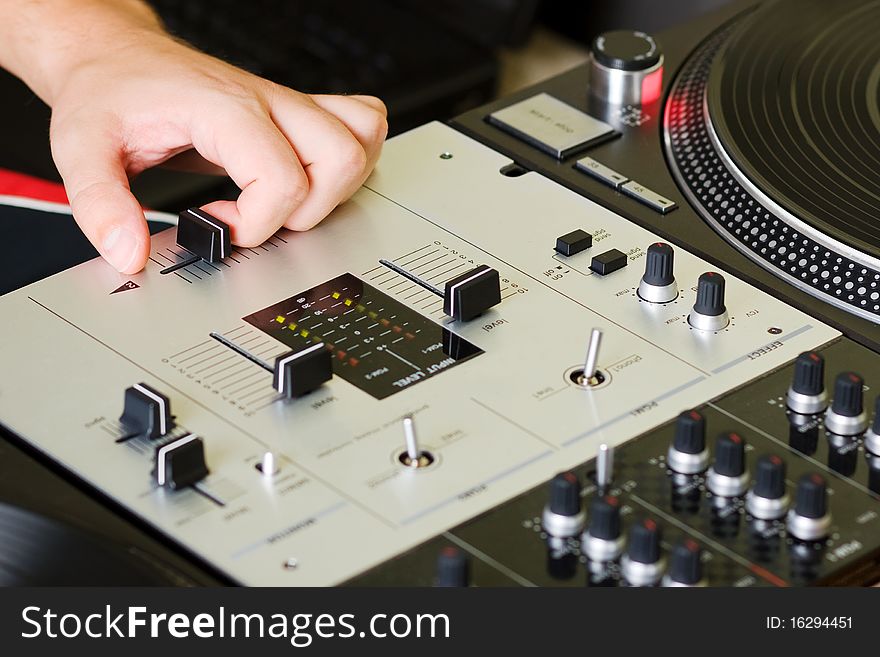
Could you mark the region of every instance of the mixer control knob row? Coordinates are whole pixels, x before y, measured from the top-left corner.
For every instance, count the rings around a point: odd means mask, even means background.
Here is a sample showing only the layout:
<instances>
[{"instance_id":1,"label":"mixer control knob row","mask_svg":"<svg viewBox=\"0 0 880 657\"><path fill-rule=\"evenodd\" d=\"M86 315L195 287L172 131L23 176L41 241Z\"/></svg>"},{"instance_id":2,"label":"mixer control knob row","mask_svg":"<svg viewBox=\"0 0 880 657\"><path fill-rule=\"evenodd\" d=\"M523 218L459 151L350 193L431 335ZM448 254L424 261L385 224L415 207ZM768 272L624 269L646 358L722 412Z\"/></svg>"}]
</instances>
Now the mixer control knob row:
<instances>
[{"instance_id":1,"label":"mixer control knob row","mask_svg":"<svg viewBox=\"0 0 880 657\"><path fill-rule=\"evenodd\" d=\"M789 511L787 518L787 528L789 533L796 538L805 541L813 541L822 539L830 533L831 517L828 506L827 484L824 478L816 473L807 473L798 482L795 497L795 507Z\"/></svg>"},{"instance_id":2,"label":"mixer control knob row","mask_svg":"<svg viewBox=\"0 0 880 657\"><path fill-rule=\"evenodd\" d=\"M722 275L715 272L706 272L699 277L696 296L696 300L688 317L689 324L696 329L706 331L720 331L729 325L729 318L725 304L725 280Z\"/></svg>"},{"instance_id":3,"label":"mixer control knob row","mask_svg":"<svg viewBox=\"0 0 880 657\"><path fill-rule=\"evenodd\" d=\"M807 414L820 413L827 408L827 395L824 384L824 358L816 352L803 352L796 358L793 380L787 394L787 407L796 413Z\"/></svg>"},{"instance_id":4,"label":"mixer control knob row","mask_svg":"<svg viewBox=\"0 0 880 657\"><path fill-rule=\"evenodd\" d=\"M705 471L708 466L709 456L705 438L706 429L704 416L695 410L681 412L676 421L674 437L667 454L667 464L672 471L683 474L695 474Z\"/></svg>"},{"instance_id":5,"label":"mixer control knob row","mask_svg":"<svg viewBox=\"0 0 880 657\"><path fill-rule=\"evenodd\" d=\"M880 456L880 396L878 396L875 401L874 417L872 426L865 435L864 440L864 444L866 451L875 456Z\"/></svg>"},{"instance_id":6,"label":"mixer control knob row","mask_svg":"<svg viewBox=\"0 0 880 657\"><path fill-rule=\"evenodd\" d=\"M627 550L621 561L621 570L624 578L629 585L638 587L655 586L661 579L665 566L665 559L662 554L661 543L661 530L655 520L648 518L644 518L637 521L630 529Z\"/></svg>"},{"instance_id":7,"label":"mixer control knob row","mask_svg":"<svg viewBox=\"0 0 880 657\"><path fill-rule=\"evenodd\" d=\"M669 564L669 571L663 579L663 587L706 587L708 584L703 572L702 551L700 545L690 538L685 538L672 549Z\"/></svg>"},{"instance_id":8,"label":"mixer control knob row","mask_svg":"<svg viewBox=\"0 0 880 657\"><path fill-rule=\"evenodd\" d=\"M580 481L573 472L568 471L557 474L550 482L550 499L543 512L542 519L542 525L547 534L555 538L567 538L579 535L583 530L586 520L586 515L582 506Z\"/></svg>"},{"instance_id":9,"label":"mixer control knob row","mask_svg":"<svg viewBox=\"0 0 880 657\"><path fill-rule=\"evenodd\" d=\"M861 376L853 372L843 372L836 377L834 389L834 397L831 407L826 411L825 420L826 429L831 433L846 436L851 436L863 433L868 428L868 420L863 406L864 382Z\"/></svg>"},{"instance_id":10,"label":"mixer control knob row","mask_svg":"<svg viewBox=\"0 0 880 657\"><path fill-rule=\"evenodd\" d=\"M592 562L606 562L616 560L622 553L624 541L621 530L621 506L618 498L611 496L595 497L591 505L588 528L582 535L581 539L582 551Z\"/></svg>"},{"instance_id":11,"label":"mixer control knob row","mask_svg":"<svg viewBox=\"0 0 880 657\"><path fill-rule=\"evenodd\" d=\"M171 411L171 406L169 398L145 383L139 383L125 389L123 413L119 419L120 424L130 433L119 441L140 436L150 439L157 439L171 431L175 425Z\"/></svg>"},{"instance_id":12,"label":"mixer control knob row","mask_svg":"<svg viewBox=\"0 0 880 657\"><path fill-rule=\"evenodd\" d=\"M745 465L745 440L738 434L734 432L729 432L718 435L715 451L715 459L712 467L707 474L706 485L713 494L723 497L735 497L744 494L748 487L749 480Z\"/></svg>"},{"instance_id":13,"label":"mixer control knob row","mask_svg":"<svg viewBox=\"0 0 880 657\"><path fill-rule=\"evenodd\" d=\"M785 463L778 455L763 455L756 461L756 482L746 499L746 509L752 517L762 520L772 520L784 517L790 502L786 487L786 468Z\"/></svg>"},{"instance_id":14,"label":"mixer control knob row","mask_svg":"<svg viewBox=\"0 0 880 657\"><path fill-rule=\"evenodd\" d=\"M640 281L637 294L642 300L653 303L667 303L673 301L678 295L678 289L673 272L674 264L674 251L670 245L663 243L655 243L648 247L645 260L645 272Z\"/></svg>"}]
</instances>

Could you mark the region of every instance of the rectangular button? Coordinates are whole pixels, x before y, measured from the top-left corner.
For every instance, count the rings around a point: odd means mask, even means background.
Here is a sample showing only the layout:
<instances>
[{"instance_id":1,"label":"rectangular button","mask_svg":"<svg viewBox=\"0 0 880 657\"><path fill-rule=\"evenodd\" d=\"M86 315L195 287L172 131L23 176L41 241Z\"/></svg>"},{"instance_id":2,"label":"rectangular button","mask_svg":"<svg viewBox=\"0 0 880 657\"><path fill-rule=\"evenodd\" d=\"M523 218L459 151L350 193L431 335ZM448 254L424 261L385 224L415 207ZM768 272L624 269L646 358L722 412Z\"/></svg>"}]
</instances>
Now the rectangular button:
<instances>
[{"instance_id":1,"label":"rectangular button","mask_svg":"<svg viewBox=\"0 0 880 657\"><path fill-rule=\"evenodd\" d=\"M634 181L630 181L619 186L619 189L628 195L659 212L664 214L677 208L677 205L672 201L664 197Z\"/></svg>"},{"instance_id":2,"label":"rectangular button","mask_svg":"<svg viewBox=\"0 0 880 657\"><path fill-rule=\"evenodd\" d=\"M557 238L555 250L562 255L567 256L572 256L592 247L592 235L581 229L578 229Z\"/></svg>"},{"instance_id":3,"label":"rectangular button","mask_svg":"<svg viewBox=\"0 0 880 657\"><path fill-rule=\"evenodd\" d=\"M619 173L590 157L583 157L576 162L575 167L579 170L588 174L594 177L615 189L624 183L628 181L627 177Z\"/></svg>"},{"instance_id":4,"label":"rectangular button","mask_svg":"<svg viewBox=\"0 0 880 657\"><path fill-rule=\"evenodd\" d=\"M614 272L628 265L627 255L616 249L611 249L603 253L593 257L590 267L590 269L596 273L604 276Z\"/></svg>"},{"instance_id":5,"label":"rectangular button","mask_svg":"<svg viewBox=\"0 0 880 657\"><path fill-rule=\"evenodd\" d=\"M486 119L492 124L533 146L560 159L583 147L616 134L612 126L604 122L594 118L546 93L541 93L490 114Z\"/></svg>"}]
</instances>

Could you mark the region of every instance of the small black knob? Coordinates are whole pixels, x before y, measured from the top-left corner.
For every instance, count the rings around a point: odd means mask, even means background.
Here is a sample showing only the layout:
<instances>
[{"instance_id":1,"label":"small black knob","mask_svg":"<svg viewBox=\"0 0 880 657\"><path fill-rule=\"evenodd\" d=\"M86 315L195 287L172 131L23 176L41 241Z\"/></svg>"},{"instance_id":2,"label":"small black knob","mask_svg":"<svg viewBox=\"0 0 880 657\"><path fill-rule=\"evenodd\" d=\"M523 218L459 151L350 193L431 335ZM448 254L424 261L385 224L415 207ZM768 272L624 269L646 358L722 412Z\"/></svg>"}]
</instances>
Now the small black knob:
<instances>
[{"instance_id":1,"label":"small black knob","mask_svg":"<svg viewBox=\"0 0 880 657\"><path fill-rule=\"evenodd\" d=\"M198 208L191 208L180 213L177 231L177 244L185 249L209 262L217 262L230 255L231 251L231 244L230 229L228 225L215 217Z\"/></svg>"},{"instance_id":2,"label":"small black knob","mask_svg":"<svg viewBox=\"0 0 880 657\"><path fill-rule=\"evenodd\" d=\"M716 442L715 455L713 470L718 474L731 477L740 477L745 472L745 441L740 435L734 432L729 432L719 435Z\"/></svg>"},{"instance_id":3,"label":"small black knob","mask_svg":"<svg viewBox=\"0 0 880 657\"><path fill-rule=\"evenodd\" d=\"M273 372L273 386L277 392L288 398L298 397L313 391L332 378L333 374L333 358L331 352L324 343L317 343L300 350L288 352L278 356L275 360Z\"/></svg>"},{"instance_id":4,"label":"small black knob","mask_svg":"<svg viewBox=\"0 0 880 657\"><path fill-rule=\"evenodd\" d=\"M756 482L753 491L756 496L775 500L782 498L786 491L786 464L777 454L762 455L757 461L755 467Z\"/></svg>"},{"instance_id":5,"label":"small black knob","mask_svg":"<svg viewBox=\"0 0 880 657\"><path fill-rule=\"evenodd\" d=\"M158 485L168 487L176 490L197 483L206 477L209 473L205 460L203 440L192 434L188 434L156 447L153 475Z\"/></svg>"},{"instance_id":6,"label":"small black knob","mask_svg":"<svg viewBox=\"0 0 880 657\"><path fill-rule=\"evenodd\" d=\"M490 308L501 302L501 292L500 277L498 271L485 265L481 265L445 282L443 311L455 320L468 321L480 315Z\"/></svg>"},{"instance_id":7,"label":"small black knob","mask_svg":"<svg viewBox=\"0 0 880 657\"><path fill-rule=\"evenodd\" d=\"M702 414L695 410L681 412L676 420L675 433L672 446L678 451L689 454L698 454L704 451L705 447L705 420Z\"/></svg>"},{"instance_id":8,"label":"small black knob","mask_svg":"<svg viewBox=\"0 0 880 657\"><path fill-rule=\"evenodd\" d=\"M603 33L596 37L592 44L592 53L595 60L607 68L625 71L641 71L655 66L660 60L661 52L653 37L642 32L627 30L617 30Z\"/></svg>"},{"instance_id":9,"label":"small black knob","mask_svg":"<svg viewBox=\"0 0 880 657\"><path fill-rule=\"evenodd\" d=\"M630 560L647 564L652 564L660 561L661 551L661 529L654 519L646 518L641 518L630 528L627 555Z\"/></svg>"},{"instance_id":10,"label":"small black knob","mask_svg":"<svg viewBox=\"0 0 880 657\"><path fill-rule=\"evenodd\" d=\"M699 277L696 299L693 308L694 312L702 315L711 316L716 316L726 312L725 299L725 280L722 275L715 272L706 272Z\"/></svg>"},{"instance_id":11,"label":"small black knob","mask_svg":"<svg viewBox=\"0 0 880 657\"><path fill-rule=\"evenodd\" d=\"M592 537L605 540L617 540L621 534L621 511L619 499L612 496L596 497L591 504L590 512L589 533Z\"/></svg>"},{"instance_id":12,"label":"small black knob","mask_svg":"<svg viewBox=\"0 0 880 657\"><path fill-rule=\"evenodd\" d=\"M801 394L813 396L822 394L824 390L824 358L819 354L815 352L803 352L796 358L792 387L794 391Z\"/></svg>"},{"instance_id":13,"label":"small black knob","mask_svg":"<svg viewBox=\"0 0 880 657\"><path fill-rule=\"evenodd\" d=\"M692 539L686 538L676 544L671 553L669 571L669 579L674 582L686 585L697 585L703 578L702 550L699 544Z\"/></svg>"},{"instance_id":14,"label":"small black knob","mask_svg":"<svg viewBox=\"0 0 880 657\"><path fill-rule=\"evenodd\" d=\"M124 405L123 412L119 420L125 429L130 433L130 437L143 436L149 439L156 439L168 433L175 425L172 417L169 398L145 383L138 383L126 389L124 395Z\"/></svg>"},{"instance_id":15,"label":"small black knob","mask_svg":"<svg viewBox=\"0 0 880 657\"><path fill-rule=\"evenodd\" d=\"M827 513L827 484L824 478L817 473L807 473L800 478L797 485L795 501L795 513L800 516L814 519L824 517Z\"/></svg>"},{"instance_id":16,"label":"small black knob","mask_svg":"<svg viewBox=\"0 0 880 657\"><path fill-rule=\"evenodd\" d=\"M549 508L550 512L564 516L576 516L581 510L580 482L575 474L569 471L557 474L551 481L550 488L550 495Z\"/></svg>"},{"instance_id":17,"label":"small black knob","mask_svg":"<svg viewBox=\"0 0 880 657\"><path fill-rule=\"evenodd\" d=\"M647 251L645 267L645 272L642 279L646 284L656 286L667 286L671 284L675 281L674 274L674 252L671 246L665 243L654 243L648 247Z\"/></svg>"},{"instance_id":18,"label":"small black knob","mask_svg":"<svg viewBox=\"0 0 880 657\"><path fill-rule=\"evenodd\" d=\"M863 392L864 382L861 376L853 372L843 372L836 377L834 391L834 399L832 405L832 412L842 416L853 417L860 415L863 411Z\"/></svg>"},{"instance_id":19,"label":"small black knob","mask_svg":"<svg viewBox=\"0 0 880 657\"><path fill-rule=\"evenodd\" d=\"M442 549L437 560L435 586L440 587L468 587L470 579L470 564L465 554L457 548L452 546L447 546Z\"/></svg>"}]
</instances>

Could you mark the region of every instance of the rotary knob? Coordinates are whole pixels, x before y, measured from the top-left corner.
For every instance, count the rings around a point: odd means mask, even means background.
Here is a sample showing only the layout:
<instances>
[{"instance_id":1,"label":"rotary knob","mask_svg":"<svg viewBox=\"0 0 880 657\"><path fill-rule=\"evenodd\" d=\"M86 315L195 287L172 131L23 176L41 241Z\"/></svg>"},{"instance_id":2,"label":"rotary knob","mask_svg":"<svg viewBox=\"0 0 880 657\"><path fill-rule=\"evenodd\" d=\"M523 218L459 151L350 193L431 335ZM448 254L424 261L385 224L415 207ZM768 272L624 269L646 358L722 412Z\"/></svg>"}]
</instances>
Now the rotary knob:
<instances>
[{"instance_id":1,"label":"rotary knob","mask_svg":"<svg viewBox=\"0 0 880 657\"><path fill-rule=\"evenodd\" d=\"M787 393L787 407L796 413L807 414L812 414L824 411L827 406L827 395L824 385L824 358L816 352L803 352L796 358L792 384Z\"/></svg>"},{"instance_id":2,"label":"rotary knob","mask_svg":"<svg viewBox=\"0 0 880 657\"><path fill-rule=\"evenodd\" d=\"M787 519L787 526L789 534L803 541L812 541L822 539L830 533L831 516L828 510L827 489L827 484L824 478L817 473L808 473L798 481L795 498L795 506L789 513Z\"/></svg>"},{"instance_id":3,"label":"rotary knob","mask_svg":"<svg viewBox=\"0 0 880 657\"><path fill-rule=\"evenodd\" d=\"M591 49L591 93L600 99L615 105L634 105L649 104L659 99L662 92L663 60L662 52L653 37L641 31L623 30L602 33L594 39Z\"/></svg>"},{"instance_id":4,"label":"rotary knob","mask_svg":"<svg viewBox=\"0 0 880 657\"><path fill-rule=\"evenodd\" d=\"M668 574L664 577L663 585L669 587L704 587L708 584L703 574L702 551L700 545L690 538L685 538L672 549Z\"/></svg>"},{"instance_id":5,"label":"rotary knob","mask_svg":"<svg viewBox=\"0 0 880 657\"><path fill-rule=\"evenodd\" d=\"M783 517L787 510L789 503L789 497L786 490L786 468L785 463L778 455L764 455L759 458L755 465L756 480L754 486L747 496L746 501L747 511L755 518L762 520L771 520Z\"/></svg>"},{"instance_id":6,"label":"rotary knob","mask_svg":"<svg viewBox=\"0 0 880 657\"><path fill-rule=\"evenodd\" d=\"M542 523L545 530L550 536L557 538L566 538L578 535L583 530L586 519L586 515L582 507L580 482L573 472L568 471L557 474L550 482L550 499L543 512Z\"/></svg>"},{"instance_id":7,"label":"rotary knob","mask_svg":"<svg viewBox=\"0 0 880 657\"><path fill-rule=\"evenodd\" d=\"M667 454L667 463L671 470L683 474L695 474L705 471L708 465L709 456L705 439L705 419L697 410L683 411L677 418L674 437Z\"/></svg>"},{"instance_id":8,"label":"rotary knob","mask_svg":"<svg viewBox=\"0 0 880 657\"><path fill-rule=\"evenodd\" d=\"M716 443L714 464L707 474L707 486L713 494L723 497L734 497L739 496L746 492L748 485L748 476L745 466L745 440L738 434L734 432L728 432L718 436Z\"/></svg>"},{"instance_id":9,"label":"rotary knob","mask_svg":"<svg viewBox=\"0 0 880 657\"><path fill-rule=\"evenodd\" d=\"M875 401L874 417L872 426L865 435L864 440L864 444L866 451L875 456L880 456L880 396L878 396Z\"/></svg>"},{"instance_id":10,"label":"rotary knob","mask_svg":"<svg viewBox=\"0 0 880 657\"><path fill-rule=\"evenodd\" d=\"M661 529L654 519L644 518L637 521L630 529L627 550L621 561L621 570L626 581L632 586L653 586L657 584L662 576L665 564L661 549Z\"/></svg>"},{"instance_id":11,"label":"rotary knob","mask_svg":"<svg viewBox=\"0 0 880 657\"><path fill-rule=\"evenodd\" d=\"M437 587L468 587L470 580L470 564L465 554L457 548L452 546L447 546L442 549L437 559L435 585Z\"/></svg>"},{"instance_id":12,"label":"rotary knob","mask_svg":"<svg viewBox=\"0 0 880 657\"><path fill-rule=\"evenodd\" d=\"M621 531L621 505L619 499L613 496L596 497L590 507L590 517L589 526L582 536L582 550L589 559L596 562L605 562L619 558L623 548L623 537Z\"/></svg>"},{"instance_id":13,"label":"rotary knob","mask_svg":"<svg viewBox=\"0 0 880 657\"><path fill-rule=\"evenodd\" d=\"M671 246L665 243L654 243L648 247L645 260L645 271L639 283L638 292L639 297L645 301L653 303L667 303L673 301L678 295L678 289L674 275L674 252Z\"/></svg>"},{"instance_id":14,"label":"rotary knob","mask_svg":"<svg viewBox=\"0 0 880 657\"><path fill-rule=\"evenodd\" d=\"M853 372L843 372L836 377L834 389L834 397L831 407L826 411L825 422L826 429L831 433L846 436L861 434L867 429L868 421L863 405L863 398L864 382L861 376Z\"/></svg>"},{"instance_id":15,"label":"rotary knob","mask_svg":"<svg viewBox=\"0 0 880 657\"><path fill-rule=\"evenodd\" d=\"M706 272L699 277L696 298L692 311L688 317L689 324L695 329L707 331L718 331L724 329L729 323L729 318L725 304L725 280L723 276L715 272Z\"/></svg>"}]
</instances>

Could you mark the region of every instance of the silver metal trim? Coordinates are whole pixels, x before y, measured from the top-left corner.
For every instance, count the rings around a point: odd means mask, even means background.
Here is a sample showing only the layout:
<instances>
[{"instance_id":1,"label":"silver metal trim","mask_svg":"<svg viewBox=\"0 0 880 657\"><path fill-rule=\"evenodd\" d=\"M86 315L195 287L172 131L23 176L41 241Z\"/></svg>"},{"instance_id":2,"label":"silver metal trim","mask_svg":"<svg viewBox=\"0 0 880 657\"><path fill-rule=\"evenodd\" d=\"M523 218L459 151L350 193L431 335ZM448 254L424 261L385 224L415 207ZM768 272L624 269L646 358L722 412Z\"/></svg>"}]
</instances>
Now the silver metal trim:
<instances>
[{"instance_id":1,"label":"silver metal trim","mask_svg":"<svg viewBox=\"0 0 880 657\"><path fill-rule=\"evenodd\" d=\"M662 555L657 562L649 564L631 560L628 555L624 555L621 561L621 571L624 578L631 586L641 587L654 586L660 581L666 566L666 559Z\"/></svg>"},{"instance_id":2,"label":"silver metal trim","mask_svg":"<svg viewBox=\"0 0 880 657\"><path fill-rule=\"evenodd\" d=\"M705 577L696 583L692 584L681 583L671 579L669 575L665 575L662 580L662 587L674 587L697 588L708 587L708 581Z\"/></svg>"},{"instance_id":3,"label":"silver metal trim","mask_svg":"<svg viewBox=\"0 0 880 657\"><path fill-rule=\"evenodd\" d=\"M831 521L831 514L827 513L820 518L809 518L797 514L793 508L788 514L786 526L789 534L803 541L814 541L825 537L830 533Z\"/></svg>"},{"instance_id":4,"label":"silver metal trim","mask_svg":"<svg viewBox=\"0 0 880 657\"><path fill-rule=\"evenodd\" d=\"M861 434L868 428L868 419L867 415L864 411L856 416L847 416L834 412L831 407L826 411L825 418L825 426L827 431L833 434L844 436L853 436Z\"/></svg>"},{"instance_id":5,"label":"silver metal trim","mask_svg":"<svg viewBox=\"0 0 880 657\"><path fill-rule=\"evenodd\" d=\"M614 540L598 538L585 531L582 535L581 541L582 545L581 550L591 561L600 562L612 561L618 558L622 554L624 545L624 540L623 535Z\"/></svg>"},{"instance_id":6,"label":"silver metal trim","mask_svg":"<svg viewBox=\"0 0 880 657\"><path fill-rule=\"evenodd\" d=\"M790 497L787 492L781 498L773 499L760 496L749 490L746 497L746 509L751 516L760 520L774 520L784 517L790 503Z\"/></svg>"},{"instance_id":7,"label":"silver metal trim","mask_svg":"<svg viewBox=\"0 0 880 657\"><path fill-rule=\"evenodd\" d=\"M584 510L573 516L566 516L552 512L547 505L544 509L542 516L542 525L545 530L550 536L558 538L567 538L576 536L583 531L586 521L586 513Z\"/></svg>"},{"instance_id":8,"label":"silver metal trim","mask_svg":"<svg viewBox=\"0 0 880 657\"><path fill-rule=\"evenodd\" d=\"M722 330L729 325L729 316L726 310L718 315L706 315L692 310L687 319L689 325L695 329L699 330L712 332Z\"/></svg>"},{"instance_id":9,"label":"silver metal trim","mask_svg":"<svg viewBox=\"0 0 880 657\"><path fill-rule=\"evenodd\" d=\"M741 476L735 477L719 474L713 468L708 471L706 479L707 488L714 494L723 497L735 497L740 496L748 490L749 478L747 470Z\"/></svg>"},{"instance_id":10,"label":"silver metal trim","mask_svg":"<svg viewBox=\"0 0 880 657\"><path fill-rule=\"evenodd\" d=\"M675 281L665 286L657 286L648 284L641 278L637 292L638 296L644 301L652 303L667 303L677 299L679 292L678 287Z\"/></svg>"},{"instance_id":11,"label":"silver metal trim","mask_svg":"<svg viewBox=\"0 0 880 657\"><path fill-rule=\"evenodd\" d=\"M626 71L619 69L612 69L600 63L591 54L590 58L591 70L589 83L590 93L612 105L642 105L642 83L645 78L663 68L664 58L662 54L657 63L649 68L635 71Z\"/></svg>"},{"instance_id":12,"label":"silver metal trim","mask_svg":"<svg viewBox=\"0 0 880 657\"><path fill-rule=\"evenodd\" d=\"M864 437L864 447L869 453L876 456L880 456L880 436L871 429L869 429Z\"/></svg>"},{"instance_id":13,"label":"silver metal trim","mask_svg":"<svg viewBox=\"0 0 880 657\"><path fill-rule=\"evenodd\" d=\"M827 391L824 391L818 395L809 395L797 392L790 387L786 397L787 407L796 413L807 415L817 414L825 410L828 405L828 398Z\"/></svg>"},{"instance_id":14,"label":"silver metal trim","mask_svg":"<svg viewBox=\"0 0 880 657\"><path fill-rule=\"evenodd\" d=\"M707 449L695 454L686 453L676 449L672 446L670 446L667 453L667 464L670 469L677 473L689 475L697 474L706 470L709 462L709 453Z\"/></svg>"}]
</instances>

